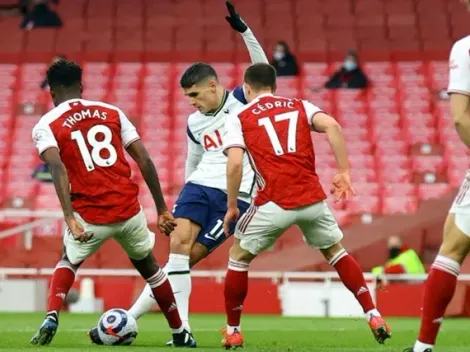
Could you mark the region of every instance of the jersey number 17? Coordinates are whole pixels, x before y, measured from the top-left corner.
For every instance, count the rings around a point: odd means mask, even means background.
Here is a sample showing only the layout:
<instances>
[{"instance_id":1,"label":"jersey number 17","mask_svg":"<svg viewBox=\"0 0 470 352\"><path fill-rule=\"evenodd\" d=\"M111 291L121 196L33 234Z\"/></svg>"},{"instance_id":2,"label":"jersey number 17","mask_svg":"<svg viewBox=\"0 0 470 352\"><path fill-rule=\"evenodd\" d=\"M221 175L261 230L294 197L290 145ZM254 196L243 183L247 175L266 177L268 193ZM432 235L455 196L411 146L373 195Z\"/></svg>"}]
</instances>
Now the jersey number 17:
<instances>
[{"instance_id":1,"label":"jersey number 17","mask_svg":"<svg viewBox=\"0 0 470 352\"><path fill-rule=\"evenodd\" d=\"M289 120L288 130L287 147L287 152L291 153L296 151L296 138L297 126L299 111L292 111L273 116L276 123L282 121ZM265 117L258 120L258 125L264 127L266 131L272 145L274 151L276 155L281 155L286 154L282 146L277 133L271 120L269 117Z\"/></svg>"},{"instance_id":2,"label":"jersey number 17","mask_svg":"<svg viewBox=\"0 0 470 352\"><path fill-rule=\"evenodd\" d=\"M95 165L102 167L111 167L117 162L117 151L111 143L112 139L112 132L110 128L104 125L95 125L86 133L86 142L82 132L77 130L71 133L71 138L76 141L78 147L86 169L88 172L95 170ZM109 157L103 158L100 154L103 150L107 150ZM97 140L97 134L103 134L103 140ZM91 154L87 146L87 142L92 147Z\"/></svg>"}]
</instances>

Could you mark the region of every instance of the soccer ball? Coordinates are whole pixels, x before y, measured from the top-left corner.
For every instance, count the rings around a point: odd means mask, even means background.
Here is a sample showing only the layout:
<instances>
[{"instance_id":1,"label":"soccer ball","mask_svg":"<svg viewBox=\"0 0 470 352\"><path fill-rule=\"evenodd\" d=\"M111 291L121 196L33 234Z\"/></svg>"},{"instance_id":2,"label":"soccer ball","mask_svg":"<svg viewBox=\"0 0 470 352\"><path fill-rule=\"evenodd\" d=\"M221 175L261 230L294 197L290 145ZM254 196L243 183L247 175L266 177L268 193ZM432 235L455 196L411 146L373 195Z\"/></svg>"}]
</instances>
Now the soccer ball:
<instances>
[{"instance_id":1,"label":"soccer ball","mask_svg":"<svg viewBox=\"0 0 470 352\"><path fill-rule=\"evenodd\" d=\"M138 332L138 327L135 318L123 309L111 309L104 313L101 317L98 323L98 334L101 340L104 345L130 345L136 339Z\"/></svg>"}]
</instances>

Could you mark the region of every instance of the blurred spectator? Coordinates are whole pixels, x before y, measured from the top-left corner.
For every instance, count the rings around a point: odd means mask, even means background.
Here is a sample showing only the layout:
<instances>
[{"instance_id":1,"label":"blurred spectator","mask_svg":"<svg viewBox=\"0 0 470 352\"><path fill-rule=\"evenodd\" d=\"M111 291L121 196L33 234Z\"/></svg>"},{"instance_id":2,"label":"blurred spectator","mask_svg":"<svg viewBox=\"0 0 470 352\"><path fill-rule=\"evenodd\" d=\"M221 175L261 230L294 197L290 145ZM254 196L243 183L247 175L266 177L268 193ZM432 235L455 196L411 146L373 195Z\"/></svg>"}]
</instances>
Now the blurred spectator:
<instances>
[{"instance_id":1,"label":"blurred spectator","mask_svg":"<svg viewBox=\"0 0 470 352\"><path fill-rule=\"evenodd\" d=\"M387 274L425 274L425 268L417 253L403 244L402 239L398 236L391 236L388 240L389 259L384 266L379 266L372 269L372 273L376 275Z\"/></svg>"},{"instance_id":2,"label":"blurred spectator","mask_svg":"<svg viewBox=\"0 0 470 352\"><path fill-rule=\"evenodd\" d=\"M278 41L274 47L273 58L271 64L276 70L278 76L295 76L299 73L297 61L295 57L291 52L286 42L282 41Z\"/></svg>"},{"instance_id":3,"label":"blurred spectator","mask_svg":"<svg viewBox=\"0 0 470 352\"><path fill-rule=\"evenodd\" d=\"M62 59L66 59L66 56L64 55L60 55L58 54L54 56L51 62L51 65L56 62ZM45 77L43 81L42 81L40 86L42 90L48 88L48 84L47 77Z\"/></svg>"},{"instance_id":4,"label":"blurred spectator","mask_svg":"<svg viewBox=\"0 0 470 352\"><path fill-rule=\"evenodd\" d=\"M357 52L350 50L346 55L342 67L337 71L333 75L325 84L325 87L331 89L342 88L357 89L366 88L369 83L368 78L362 70L359 64L359 60Z\"/></svg>"},{"instance_id":5,"label":"blurred spectator","mask_svg":"<svg viewBox=\"0 0 470 352\"><path fill-rule=\"evenodd\" d=\"M33 178L42 182L48 183L52 182L52 177L47 164L42 164L38 166L37 166L34 171L32 175Z\"/></svg>"},{"instance_id":6,"label":"blurred spectator","mask_svg":"<svg viewBox=\"0 0 470 352\"><path fill-rule=\"evenodd\" d=\"M32 0L28 8L29 10L25 13L21 28L25 29L30 30L34 28L55 27L62 27L62 21L58 15L56 11L51 8L49 4L54 5L58 3L58 0Z\"/></svg>"}]
</instances>

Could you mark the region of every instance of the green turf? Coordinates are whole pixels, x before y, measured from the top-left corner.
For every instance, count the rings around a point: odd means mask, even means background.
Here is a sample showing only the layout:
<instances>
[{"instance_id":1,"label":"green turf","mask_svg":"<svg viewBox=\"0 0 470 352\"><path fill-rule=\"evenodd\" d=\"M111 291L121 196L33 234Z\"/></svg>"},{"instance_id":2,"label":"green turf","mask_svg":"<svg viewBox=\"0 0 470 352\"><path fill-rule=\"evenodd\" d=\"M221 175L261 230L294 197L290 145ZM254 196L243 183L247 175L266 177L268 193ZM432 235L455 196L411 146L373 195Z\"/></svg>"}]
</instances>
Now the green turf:
<instances>
[{"instance_id":1,"label":"green turf","mask_svg":"<svg viewBox=\"0 0 470 352\"><path fill-rule=\"evenodd\" d=\"M393 331L393 337L383 346L378 345L373 338L364 319L321 319L287 318L264 316L245 316L243 322L243 329L247 347L241 351L298 352L304 351L321 352L339 351L352 352L365 352L369 351L400 352L406 347L410 346L415 339L418 321L414 319L388 319ZM170 338L163 316L156 314L147 315L139 321L139 334L134 344L128 347L118 346L114 347L94 346L90 344L86 335L87 329L97 323L98 315L80 315L62 314L60 328L51 345L47 347L33 347L29 345L29 340L42 321L43 314L0 314L0 350L11 351L104 351L165 351L170 349L161 346ZM437 352L459 352L470 351L470 320L449 320L445 321L438 343ZM201 315L192 315L192 326L201 351L221 350L219 330L223 326L224 320L223 316Z\"/></svg>"}]
</instances>

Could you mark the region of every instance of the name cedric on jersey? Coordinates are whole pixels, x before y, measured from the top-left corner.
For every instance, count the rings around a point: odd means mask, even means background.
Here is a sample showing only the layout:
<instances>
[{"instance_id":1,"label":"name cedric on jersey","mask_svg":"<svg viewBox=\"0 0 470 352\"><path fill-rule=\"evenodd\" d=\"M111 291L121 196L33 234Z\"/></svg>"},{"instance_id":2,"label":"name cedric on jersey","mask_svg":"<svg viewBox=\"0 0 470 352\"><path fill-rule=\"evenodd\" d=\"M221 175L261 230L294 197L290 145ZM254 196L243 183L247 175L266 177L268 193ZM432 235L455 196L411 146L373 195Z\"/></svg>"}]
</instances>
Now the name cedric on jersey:
<instances>
[{"instance_id":1,"label":"name cedric on jersey","mask_svg":"<svg viewBox=\"0 0 470 352\"><path fill-rule=\"evenodd\" d=\"M252 112L257 115L269 110L273 108L287 107L292 109L294 108L294 104L293 102L289 100L290 101L276 101L272 103L265 103L261 104L259 103L256 105L257 109L253 109Z\"/></svg>"},{"instance_id":2,"label":"name cedric on jersey","mask_svg":"<svg viewBox=\"0 0 470 352\"><path fill-rule=\"evenodd\" d=\"M102 111L95 109L85 109L87 110L82 110L78 112L72 113L74 114L66 118L62 126L70 128L72 128L74 124L83 120L87 118L97 118L102 120L106 120L107 118L107 113L106 111Z\"/></svg>"}]
</instances>

